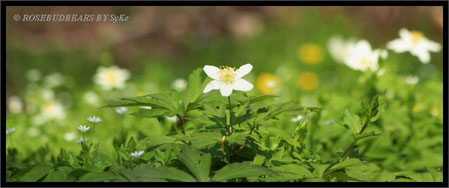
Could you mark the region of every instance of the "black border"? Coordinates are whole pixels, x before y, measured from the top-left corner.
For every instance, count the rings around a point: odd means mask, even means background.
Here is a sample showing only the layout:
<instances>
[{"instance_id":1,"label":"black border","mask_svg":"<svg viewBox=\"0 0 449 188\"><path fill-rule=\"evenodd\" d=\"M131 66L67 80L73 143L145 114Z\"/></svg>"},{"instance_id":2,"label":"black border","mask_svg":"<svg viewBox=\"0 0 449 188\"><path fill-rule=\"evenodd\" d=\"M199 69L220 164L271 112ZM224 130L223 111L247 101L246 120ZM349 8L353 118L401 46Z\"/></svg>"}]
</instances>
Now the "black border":
<instances>
[{"instance_id":1,"label":"black border","mask_svg":"<svg viewBox=\"0 0 449 188\"><path fill-rule=\"evenodd\" d=\"M8 186L17 187L27 186L48 187L80 187L89 186L96 187L100 186L107 187L134 187L155 186L159 187L166 186L209 187L244 186L276 187L280 186L291 187L302 186L300 187L311 186L324 187L328 186L345 187L355 187L359 186L374 187L396 186L403 187L448 187L448 126L447 122L448 104L448 71L448 30L447 26L448 18L448 1L441 0L439 1L233 1L229 1L110 1L38 1L1 1L1 91L1 123L1 178L0 187ZM301 182L297 183L285 182L242 182L238 183L234 182L205 182L201 183L169 182L150 182L146 183L140 182L43 182L6 182L6 87L6 6L74 6L80 6L443 6L443 72L444 76L443 85L444 89L443 94L444 109L443 126L444 145L443 150L443 182Z\"/></svg>"}]
</instances>

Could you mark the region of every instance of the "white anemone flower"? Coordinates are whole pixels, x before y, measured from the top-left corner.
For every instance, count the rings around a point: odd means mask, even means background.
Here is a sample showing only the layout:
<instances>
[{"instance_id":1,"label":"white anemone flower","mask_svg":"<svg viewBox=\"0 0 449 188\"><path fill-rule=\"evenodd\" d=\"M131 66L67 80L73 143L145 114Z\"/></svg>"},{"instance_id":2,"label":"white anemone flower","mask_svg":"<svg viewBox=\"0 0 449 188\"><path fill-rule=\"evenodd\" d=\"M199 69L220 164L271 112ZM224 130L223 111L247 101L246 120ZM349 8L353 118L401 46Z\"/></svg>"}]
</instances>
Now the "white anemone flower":
<instances>
[{"instance_id":1,"label":"white anemone flower","mask_svg":"<svg viewBox=\"0 0 449 188\"><path fill-rule=\"evenodd\" d=\"M291 122L298 122L304 118L302 115L298 115L297 117L291 119Z\"/></svg>"},{"instance_id":2,"label":"white anemone flower","mask_svg":"<svg viewBox=\"0 0 449 188\"><path fill-rule=\"evenodd\" d=\"M76 133L74 132L66 132L68 133L64 134L64 139L69 142L75 139L76 137Z\"/></svg>"},{"instance_id":3,"label":"white anemone flower","mask_svg":"<svg viewBox=\"0 0 449 188\"><path fill-rule=\"evenodd\" d=\"M425 64L429 63L431 59L429 52L437 52L441 50L441 45L424 37L424 34L418 31L410 31L405 28L401 28L399 32L400 38L394 40L387 43L387 47L397 53L402 53L408 51L414 56L418 57L421 62Z\"/></svg>"},{"instance_id":4,"label":"white anemone flower","mask_svg":"<svg viewBox=\"0 0 449 188\"><path fill-rule=\"evenodd\" d=\"M102 67L98 68L96 75L94 77L94 82L102 87L102 89L107 90L116 89L120 89L125 87L125 81L129 79L130 75L129 71L125 69L120 69L120 68L116 66L113 66L109 67Z\"/></svg>"},{"instance_id":5,"label":"white anemone flower","mask_svg":"<svg viewBox=\"0 0 449 188\"><path fill-rule=\"evenodd\" d=\"M177 91L184 91L186 89L187 85L187 81L184 79L177 79L175 80L174 80L172 84L172 88L176 90Z\"/></svg>"},{"instance_id":6,"label":"white anemone flower","mask_svg":"<svg viewBox=\"0 0 449 188\"><path fill-rule=\"evenodd\" d=\"M115 112L116 110L116 113L121 114L123 114L127 112L129 110L125 107L118 107L120 108L116 108Z\"/></svg>"},{"instance_id":7,"label":"white anemone flower","mask_svg":"<svg viewBox=\"0 0 449 188\"><path fill-rule=\"evenodd\" d=\"M416 85L419 81L419 77L417 76L408 76L405 78L405 82L409 85Z\"/></svg>"},{"instance_id":8,"label":"white anemone flower","mask_svg":"<svg viewBox=\"0 0 449 188\"><path fill-rule=\"evenodd\" d=\"M142 150L138 151L136 151L131 153L130 156L133 157L140 157L143 153L144 155L144 151Z\"/></svg>"},{"instance_id":9,"label":"white anemone flower","mask_svg":"<svg viewBox=\"0 0 449 188\"><path fill-rule=\"evenodd\" d=\"M329 51L334 60L339 63L343 63L344 62L344 58L348 56L350 52L349 50L349 46L355 42L354 39L345 40L340 36L334 36L330 38L327 45Z\"/></svg>"},{"instance_id":10,"label":"white anemone flower","mask_svg":"<svg viewBox=\"0 0 449 188\"><path fill-rule=\"evenodd\" d=\"M14 133L16 131L15 128L11 128L6 130L6 135L8 135Z\"/></svg>"},{"instance_id":11,"label":"white anemone flower","mask_svg":"<svg viewBox=\"0 0 449 188\"><path fill-rule=\"evenodd\" d=\"M17 96L12 96L8 98L8 108L9 112L14 113L14 114L21 113L23 110L23 105L24 107L22 100Z\"/></svg>"},{"instance_id":12,"label":"white anemone flower","mask_svg":"<svg viewBox=\"0 0 449 188\"><path fill-rule=\"evenodd\" d=\"M47 100L41 107L41 115L43 122L46 122L52 120L61 120L65 118L66 116L66 112L64 106L59 102L55 100Z\"/></svg>"},{"instance_id":13,"label":"white anemone flower","mask_svg":"<svg viewBox=\"0 0 449 188\"><path fill-rule=\"evenodd\" d=\"M92 117L88 117L88 121L94 124L99 123L103 120L101 118L94 116L90 116Z\"/></svg>"},{"instance_id":14,"label":"white anemone flower","mask_svg":"<svg viewBox=\"0 0 449 188\"><path fill-rule=\"evenodd\" d=\"M78 131L79 130L84 133L85 132L89 130L90 128L90 127L85 125L81 125L78 127Z\"/></svg>"},{"instance_id":15,"label":"white anemone flower","mask_svg":"<svg viewBox=\"0 0 449 188\"><path fill-rule=\"evenodd\" d=\"M386 58L387 54L388 53L384 50L378 50L380 49L373 50L371 46L368 41L364 40L361 40L349 45L348 48L349 52L347 56L345 57L344 58L344 63L351 68L355 70L363 71L363 72L369 69L376 72L379 67L378 61L380 57L382 58Z\"/></svg>"},{"instance_id":16,"label":"white anemone flower","mask_svg":"<svg viewBox=\"0 0 449 188\"><path fill-rule=\"evenodd\" d=\"M252 70L253 66L250 64L246 64L237 69L225 66L219 68L214 66L208 65L204 66L203 70L210 78L215 79L209 82L203 91L205 93L209 92L212 90L220 90L221 95L227 97L231 95L233 90L242 91L248 91L252 89L253 85L244 79L241 78L247 74Z\"/></svg>"}]
</instances>

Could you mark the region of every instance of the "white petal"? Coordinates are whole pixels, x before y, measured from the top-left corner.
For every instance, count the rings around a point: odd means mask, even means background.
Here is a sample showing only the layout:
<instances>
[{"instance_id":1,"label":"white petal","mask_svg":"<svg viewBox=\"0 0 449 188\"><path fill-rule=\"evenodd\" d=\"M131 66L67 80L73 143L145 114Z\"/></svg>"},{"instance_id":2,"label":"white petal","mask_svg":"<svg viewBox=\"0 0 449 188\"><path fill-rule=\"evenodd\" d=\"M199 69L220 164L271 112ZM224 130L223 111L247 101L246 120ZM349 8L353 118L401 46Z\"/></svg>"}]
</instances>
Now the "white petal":
<instances>
[{"instance_id":1,"label":"white petal","mask_svg":"<svg viewBox=\"0 0 449 188\"><path fill-rule=\"evenodd\" d=\"M387 43L387 48L394 51L396 53L401 53L406 51L410 49L410 46L404 41L400 39L396 39Z\"/></svg>"},{"instance_id":2,"label":"white petal","mask_svg":"<svg viewBox=\"0 0 449 188\"><path fill-rule=\"evenodd\" d=\"M247 74L252 70L253 66L250 64L246 64L242 66L236 71L236 78L234 79L239 79L241 78Z\"/></svg>"},{"instance_id":3,"label":"white petal","mask_svg":"<svg viewBox=\"0 0 449 188\"><path fill-rule=\"evenodd\" d=\"M426 49L428 49L428 50L433 52L437 52L441 50L441 45L438 43L431 41L427 39L423 39L423 41L422 42Z\"/></svg>"},{"instance_id":4,"label":"white petal","mask_svg":"<svg viewBox=\"0 0 449 188\"><path fill-rule=\"evenodd\" d=\"M217 67L209 65L205 65L203 69L206 74L211 78L216 80L219 79L219 74L217 73L221 70Z\"/></svg>"},{"instance_id":5,"label":"white petal","mask_svg":"<svg viewBox=\"0 0 449 188\"><path fill-rule=\"evenodd\" d=\"M220 89L221 82L217 80L212 80L214 81L211 81L208 83L203 91L203 93L207 93L211 91L211 90Z\"/></svg>"},{"instance_id":6,"label":"white petal","mask_svg":"<svg viewBox=\"0 0 449 188\"><path fill-rule=\"evenodd\" d=\"M405 39L409 39L410 37L410 32L405 28L401 28L399 32L399 34L400 38Z\"/></svg>"},{"instance_id":7,"label":"white petal","mask_svg":"<svg viewBox=\"0 0 449 188\"><path fill-rule=\"evenodd\" d=\"M253 87L253 85L249 82L243 79L240 79L236 81L233 84L233 88L234 90L243 91L248 91L252 89Z\"/></svg>"},{"instance_id":8,"label":"white petal","mask_svg":"<svg viewBox=\"0 0 449 188\"><path fill-rule=\"evenodd\" d=\"M414 51L411 51L412 54L418 57L421 62L425 64L428 64L430 61L430 53L427 51L418 50Z\"/></svg>"},{"instance_id":9,"label":"white petal","mask_svg":"<svg viewBox=\"0 0 449 188\"><path fill-rule=\"evenodd\" d=\"M220 91L221 95L226 97L231 95L233 90L233 88L231 84L224 84L223 86L222 84Z\"/></svg>"}]
</instances>

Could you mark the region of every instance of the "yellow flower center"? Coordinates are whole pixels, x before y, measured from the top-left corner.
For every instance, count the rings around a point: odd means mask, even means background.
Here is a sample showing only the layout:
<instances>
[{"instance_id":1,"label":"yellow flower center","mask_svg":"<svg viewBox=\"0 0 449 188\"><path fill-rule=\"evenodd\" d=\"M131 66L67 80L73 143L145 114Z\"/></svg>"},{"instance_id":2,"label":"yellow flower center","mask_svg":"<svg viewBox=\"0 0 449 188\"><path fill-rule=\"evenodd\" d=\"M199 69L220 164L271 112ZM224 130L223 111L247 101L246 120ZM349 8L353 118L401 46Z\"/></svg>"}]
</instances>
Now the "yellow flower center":
<instances>
[{"instance_id":1,"label":"yellow flower center","mask_svg":"<svg viewBox=\"0 0 449 188\"><path fill-rule=\"evenodd\" d=\"M109 71L106 76L106 79L108 83L112 85L116 84L118 80L117 77L117 72L115 71Z\"/></svg>"},{"instance_id":2,"label":"yellow flower center","mask_svg":"<svg viewBox=\"0 0 449 188\"><path fill-rule=\"evenodd\" d=\"M218 74L219 74L219 78L223 83L228 84L233 83L236 76L235 70L237 69L226 66L220 66L220 70Z\"/></svg>"},{"instance_id":3,"label":"yellow flower center","mask_svg":"<svg viewBox=\"0 0 449 188\"><path fill-rule=\"evenodd\" d=\"M299 77L298 81L298 85L302 90L309 91L316 89L319 83L318 76L314 73L310 72L306 72L302 74Z\"/></svg>"},{"instance_id":4,"label":"yellow flower center","mask_svg":"<svg viewBox=\"0 0 449 188\"><path fill-rule=\"evenodd\" d=\"M361 60L361 65L362 67L366 67L370 65L371 63L370 59L366 57L362 57Z\"/></svg>"},{"instance_id":5,"label":"yellow flower center","mask_svg":"<svg viewBox=\"0 0 449 188\"><path fill-rule=\"evenodd\" d=\"M264 94L271 94L279 92L281 88L281 83L280 79L276 76L272 74L268 73L262 73L257 79L257 86L260 92Z\"/></svg>"},{"instance_id":6,"label":"yellow flower center","mask_svg":"<svg viewBox=\"0 0 449 188\"><path fill-rule=\"evenodd\" d=\"M321 47L315 44L307 44L300 46L300 48L298 50L298 58L303 62L307 64L311 64L311 65L320 63L322 60L324 56L323 49L322 51Z\"/></svg>"},{"instance_id":7,"label":"yellow flower center","mask_svg":"<svg viewBox=\"0 0 449 188\"><path fill-rule=\"evenodd\" d=\"M422 32L414 31L412 31L410 32L412 43L415 45L424 38L424 36Z\"/></svg>"}]
</instances>

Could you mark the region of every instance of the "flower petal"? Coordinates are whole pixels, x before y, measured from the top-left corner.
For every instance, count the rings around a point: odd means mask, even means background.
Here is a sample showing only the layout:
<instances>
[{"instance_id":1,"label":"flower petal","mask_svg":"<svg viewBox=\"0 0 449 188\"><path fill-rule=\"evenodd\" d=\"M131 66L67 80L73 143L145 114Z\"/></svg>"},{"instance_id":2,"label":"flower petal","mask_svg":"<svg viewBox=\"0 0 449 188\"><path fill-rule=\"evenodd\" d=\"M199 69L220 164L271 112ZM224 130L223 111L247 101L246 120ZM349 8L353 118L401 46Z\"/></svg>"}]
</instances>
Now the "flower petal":
<instances>
[{"instance_id":1,"label":"flower petal","mask_svg":"<svg viewBox=\"0 0 449 188\"><path fill-rule=\"evenodd\" d=\"M235 79L237 80L248 74L252 69L254 67L250 64L246 64L242 66L237 70L236 71L236 77Z\"/></svg>"},{"instance_id":2,"label":"flower petal","mask_svg":"<svg viewBox=\"0 0 449 188\"><path fill-rule=\"evenodd\" d=\"M418 50L414 50L410 52L412 53L412 54L418 57L419 60L424 64L428 64L430 61L430 53L427 51Z\"/></svg>"},{"instance_id":3,"label":"flower petal","mask_svg":"<svg viewBox=\"0 0 449 188\"><path fill-rule=\"evenodd\" d=\"M424 45L426 49L433 52L437 52L441 50L441 46L440 44L433 41L431 41L427 39L423 39L423 47Z\"/></svg>"},{"instance_id":4,"label":"flower petal","mask_svg":"<svg viewBox=\"0 0 449 188\"><path fill-rule=\"evenodd\" d=\"M221 82L217 80L213 80L209 82L206 86L203 91L203 93L207 93L211 91L211 90L220 89L221 83Z\"/></svg>"},{"instance_id":5,"label":"flower petal","mask_svg":"<svg viewBox=\"0 0 449 188\"><path fill-rule=\"evenodd\" d=\"M234 90L243 91L248 91L252 89L253 87L253 85L249 82L243 79L240 79L236 81L233 84L233 88Z\"/></svg>"},{"instance_id":6,"label":"flower petal","mask_svg":"<svg viewBox=\"0 0 449 188\"><path fill-rule=\"evenodd\" d=\"M205 65L203 69L206 74L211 78L216 80L219 79L219 74L217 73L221 70L217 67L209 65Z\"/></svg>"},{"instance_id":7,"label":"flower petal","mask_svg":"<svg viewBox=\"0 0 449 188\"><path fill-rule=\"evenodd\" d=\"M220 89L220 91L221 95L227 97L231 95L233 90L233 88L231 84L223 84Z\"/></svg>"},{"instance_id":8,"label":"flower petal","mask_svg":"<svg viewBox=\"0 0 449 188\"><path fill-rule=\"evenodd\" d=\"M396 53L401 53L406 51L410 49L410 46L404 41L400 39L396 39L387 43L387 48L394 51Z\"/></svg>"}]
</instances>

